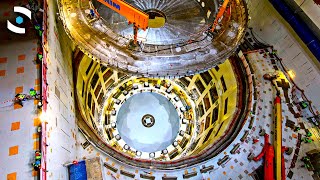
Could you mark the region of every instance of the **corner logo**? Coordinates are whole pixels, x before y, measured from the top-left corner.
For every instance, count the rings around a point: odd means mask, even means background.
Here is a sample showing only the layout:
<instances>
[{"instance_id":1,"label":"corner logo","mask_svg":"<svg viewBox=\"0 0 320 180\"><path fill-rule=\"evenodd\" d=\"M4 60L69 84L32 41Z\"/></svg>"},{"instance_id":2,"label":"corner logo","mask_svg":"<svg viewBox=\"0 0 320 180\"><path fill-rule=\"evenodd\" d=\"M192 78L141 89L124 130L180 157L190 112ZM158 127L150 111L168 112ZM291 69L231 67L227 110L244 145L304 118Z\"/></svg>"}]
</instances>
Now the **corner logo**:
<instances>
[{"instance_id":1,"label":"corner logo","mask_svg":"<svg viewBox=\"0 0 320 180\"><path fill-rule=\"evenodd\" d=\"M21 34L25 34L25 28L21 28L14 25L8 20L7 21L7 28L11 31L15 33ZM20 13L26 15L30 20L31 18L31 11L28 9L24 7L16 6L14 6L14 12ZM16 19L16 23L20 25L21 24L25 21L24 20L21 16L18 16Z\"/></svg>"}]
</instances>

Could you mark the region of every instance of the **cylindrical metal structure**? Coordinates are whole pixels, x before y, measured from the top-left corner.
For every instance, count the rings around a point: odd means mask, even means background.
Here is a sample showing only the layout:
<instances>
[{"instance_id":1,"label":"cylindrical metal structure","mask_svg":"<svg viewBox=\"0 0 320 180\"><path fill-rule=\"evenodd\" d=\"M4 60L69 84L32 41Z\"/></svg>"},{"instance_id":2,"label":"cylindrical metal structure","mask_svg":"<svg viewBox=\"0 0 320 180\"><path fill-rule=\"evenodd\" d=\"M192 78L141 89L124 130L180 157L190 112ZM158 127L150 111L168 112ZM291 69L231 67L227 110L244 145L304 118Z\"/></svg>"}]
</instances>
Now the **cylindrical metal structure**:
<instances>
[{"instance_id":1,"label":"cylindrical metal structure","mask_svg":"<svg viewBox=\"0 0 320 180\"><path fill-rule=\"evenodd\" d=\"M158 28L149 28L145 31L139 30L134 38L132 24L128 25L127 19L111 9L103 5L96 1L92 1L93 6L89 6L91 1L87 0L80 1L78 0L59 0L59 5L60 17L64 24L65 30L75 44L88 56L106 66L115 68L119 71L136 75L147 77L170 77L177 78L203 72L223 62L234 53L244 36L244 32L247 26L248 16L246 4L244 0L230 0L228 5L224 14L219 20L214 32L210 31L220 6L222 2L217 0L188 0L174 1L170 0L154 1L143 0L139 1L126 0L127 3L147 13L152 17L158 12L164 15L165 19L165 24ZM134 39L137 39L139 45L134 46L130 46L130 42ZM97 16L90 15L90 11L97 12Z\"/></svg>"}]
</instances>

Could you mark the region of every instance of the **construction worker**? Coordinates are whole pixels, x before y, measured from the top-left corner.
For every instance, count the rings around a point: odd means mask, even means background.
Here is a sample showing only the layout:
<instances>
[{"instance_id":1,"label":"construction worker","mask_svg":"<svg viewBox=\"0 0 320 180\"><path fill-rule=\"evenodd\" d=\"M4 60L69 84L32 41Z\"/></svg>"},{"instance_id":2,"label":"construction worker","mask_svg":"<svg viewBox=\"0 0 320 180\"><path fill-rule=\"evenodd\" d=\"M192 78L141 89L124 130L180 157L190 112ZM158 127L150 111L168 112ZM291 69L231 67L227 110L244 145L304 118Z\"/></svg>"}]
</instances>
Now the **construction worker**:
<instances>
[{"instance_id":1,"label":"construction worker","mask_svg":"<svg viewBox=\"0 0 320 180\"><path fill-rule=\"evenodd\" d=\"M34 27L37 31L39 36L41 37L43 32L42 28L40 24L36 24Z\"/></svg>"},{"instance_id":2,"label":"construction worker","mask_svg":"<svg viewBox=\"0 0 320 180\"><path fill-rule=\"evenodd\" d=\"M304 163L305 164L300 167L304 167L308 169L312 167L310 160L311 159L307 156L304 157L300 160L304 162Z\"/></svg>"},{"instance_id":3,"label":"construction worker","mask_svg":"<svg viewBox=\"0 0 320 180\"><path fill-rule=\"evenodd\" d=\"M301 138L301 141L306 142L306 138Z\"/></svg>"},{"instance_id":4,"label":"construction worker","mask_svg":"<svg viewBox=\"0 0 320 180\"><path fill-rule=\"evenodd\" d=\"M35 163L32 164L34 168L34 170L38 171L39 170L41 165L41 161L40 160L36 160Z\"/></svg>"},{"instance_id":5,"label":"construction worker","mask_svg":"<svg viewBox=\"0 0 320 180\"><path fill-rule=\"evenodd\" d=\"M272 50L271 54L274 55L277 53L277 50L273 49Z\"/></svg>"},{"instance_id":6,"label":"construction worker","mask_svg":"<svg viewBox=\"0 0 320 180\"><path fill-rule=\"evenodd\" d=\"M42 52L38 52L37 55L37 60L41 62L43 59L43 53Z\"/></svg>"},{"instance_id":7,"label":"construction worker","mask_svg":"<svg viewBox=\"0 0 320 180\"><path fill-rule=\"evenodd\" d=\"M34 24L34 28L37 30L40 30L41 28L40 24L36 24L35 26Z\"/></svg>"},{"instance_id":8,"label":"construction worker","mask_svg":"<svg viewBox=\"0 0 320 180\"><path fill-rule=\"evenodd\" d=\"M304 162L309 162L310 160L311 159L307 156L303 157L301 160Z\"/></svg>"},{"instance_id":9,"label":"construction worker","mask_svg":"<svg viewBox=\"0 0 320 180\"><path fill-rule=\"evenodd\" d=\"M94 9L90 9L90 14L93 19L95 17L95 13Z\"/></svg>"},{"instance_id":10,"label":"construction worker","mask_svg":"<svg viewBox=\"0 0 320 180\"><path fill-rule=\"evenodd\" d=\"M36 89L35 91L32 87L29 91L29 95L32 97L35 97L37 94Z\"/></svg>"},{"instance_id":11,"label":"construction worker","mask_svg":"<svg viewBox=\"0 0 320 180\"><path fill-rule=\"evenodd\" d=\"M41 160L41 156L42 158L41 153L40 151L36 151L35 154L35 159L37 160Z\"/></svg>"},{"instance_id":12,"label":"construction worker","mask_svg":"<svg viewBox=\"0 0 320 180\"><path fill-rule=\"evenodd\" d=\"M32 87L29 91L29 95L34 98L36 99L40 99L39 98L38 96L41 94L38 94L36 90L33 88Z\"/></svg>"},{"instance_id":13,"label":"construction worker","mask_svg":"<svg viewBox=\"0 0 320 180\"><path fill-rule=\"evenodd\" d=\"M296 132L300 130L300 127L296 126L294 130L294 132Z\"/></svg>"},{"instance_id":14,"label":"construction worker","mask_svg":"<svg viewBox=\"0 0 320 180\"><path fill-rule=\"evenodd\" d=\"M305 163L305 164L300 167L303 167L309 169L311 166L309 164Z\"/></svg>"},{"instance_id":15,"label":"construction worker","mask_svg":"<svg viewBox=\"0 0 320 180\"><path fill-rule=\"evenodd\" d=\"M15 98L15 102L16 102L23 107L23 105L22 101L25 101L26 99L26 95L24 94L17 93L19 94L16 94Z\"/></svg>"},{"instance_id":16,"label":"construction worker","mask_svg":"<svg viewBox=\"0 0 320 180\"><path fill-rule=\"evenodd\" d=\"M304 143L309 143L313 142L313 140L307 137L306 138L302 138L302 141L306 142Z\"/></svg>"},{"instance_id":17,"label":"construction worker","mask_svg":"<svg viewBox=\"0 0 320 180\"><path fill-rule=\"evenodd\" d=\"M18 93L15 97L18 99L22 100L22 101L26 100L26 96L27 95L23 94Z\"/></svg>"},{"instance_id":18,"label":"construction worker","mask_svg":"<svg viewBox=\"0 0 320 180\"><path fill-rule=\"evenodd\" d=\"M41 156L42 158L41 153L40 151L35 151L35 162L33 163L32 164L35 170L39 170L41 166Z\"/></svg>"},{"instance_id":19,"label":"construction worker","mask_svg":"<svg viewBox=\"0 0 320 180\"><path fill-rule=\"evenodd\" d=\"M312 134L309 130L306 135L307 137L311 137L312 135Z\"/></svg>"}]
</instances>

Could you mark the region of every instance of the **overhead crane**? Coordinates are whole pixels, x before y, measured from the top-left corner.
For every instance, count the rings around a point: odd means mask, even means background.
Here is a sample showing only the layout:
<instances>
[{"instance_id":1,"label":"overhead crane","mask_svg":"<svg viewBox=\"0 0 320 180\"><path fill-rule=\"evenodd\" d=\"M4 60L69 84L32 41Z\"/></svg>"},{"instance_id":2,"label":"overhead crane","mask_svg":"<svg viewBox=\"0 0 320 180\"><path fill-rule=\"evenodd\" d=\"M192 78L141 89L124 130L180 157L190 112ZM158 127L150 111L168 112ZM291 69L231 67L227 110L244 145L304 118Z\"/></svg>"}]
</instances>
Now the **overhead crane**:
<instances>
[{"instance_id":1,"label":"overhead crane","mask_svg":"<svg viewBox=\"0 0 320 180\"><path fill-rule=\"evenodd\" d=\"M148 28L149 16L148 14L133 6L124 1L120 0L97 0L101 3L118 13L123 16L128 20L128 24L133 24L134 34L134 44L137 44L137 38L138 30L140 29L145 30Z\"/></svg>"},{"instance_id":2,"label":"overhead crane","mask_svg":"<svg viewBox=\"0 0 320 180\"><path fill-rule=\"evenodd\" d=\"M139 29L145 30L148 28L149 20L149 15L141 10L133 6L122 0L96 0L98 1L116 12L123 16L128 20L128 24L133 24L134 36L134 45L136 45L137 44L138 32ZM212 32L214 31L219 22L219 19L223 16L229 2L229 0L225 0L220 8L218 13L216 17L210 30Z\"/></svg>"},{"instance_id":3,"label":"overhead crane","mask_svg":"<svg viewBox=\"0 0 320 180\"><path fill-rule=\"evenodd\" d=\"M218 14L217 14L213 24L210 31L212 32L214 31L216 26L218 25L219 21L219 20L224 14L226 9L229 2L229 0L225 0L219 10Z\"/></svg>"}]
</instances>

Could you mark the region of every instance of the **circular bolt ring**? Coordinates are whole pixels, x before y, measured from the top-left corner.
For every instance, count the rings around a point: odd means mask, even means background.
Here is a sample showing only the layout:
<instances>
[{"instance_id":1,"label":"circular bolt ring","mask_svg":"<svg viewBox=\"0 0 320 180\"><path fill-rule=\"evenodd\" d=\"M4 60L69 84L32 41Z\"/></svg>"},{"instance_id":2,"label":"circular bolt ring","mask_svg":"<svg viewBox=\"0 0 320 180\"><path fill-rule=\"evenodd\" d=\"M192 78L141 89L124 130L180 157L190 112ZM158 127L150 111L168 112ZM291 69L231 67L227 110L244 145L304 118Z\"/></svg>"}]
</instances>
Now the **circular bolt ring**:
<instances>
[{"instance_id":1,"label":"circular bolt ring","mask_svg":"<svg viewBox=\"0 0 320 180\"><path fill-rule=\"evenodd\" d=\"M141 120L142 120L142 124L146 127L148 128L152 127L155 123L155 120L153 116L149 114L147 114L143 116ZM147 121L148 120L150 121Z\"/></svg>"}]
</instances>

